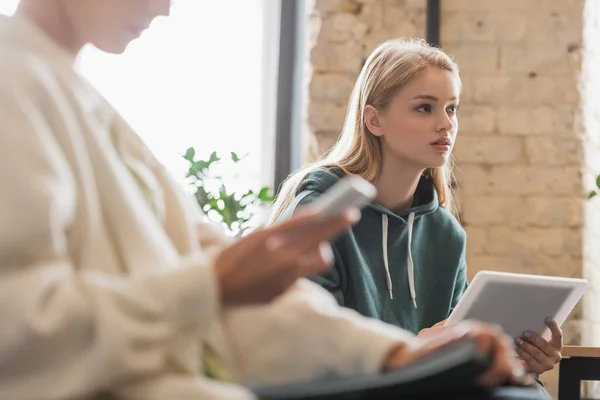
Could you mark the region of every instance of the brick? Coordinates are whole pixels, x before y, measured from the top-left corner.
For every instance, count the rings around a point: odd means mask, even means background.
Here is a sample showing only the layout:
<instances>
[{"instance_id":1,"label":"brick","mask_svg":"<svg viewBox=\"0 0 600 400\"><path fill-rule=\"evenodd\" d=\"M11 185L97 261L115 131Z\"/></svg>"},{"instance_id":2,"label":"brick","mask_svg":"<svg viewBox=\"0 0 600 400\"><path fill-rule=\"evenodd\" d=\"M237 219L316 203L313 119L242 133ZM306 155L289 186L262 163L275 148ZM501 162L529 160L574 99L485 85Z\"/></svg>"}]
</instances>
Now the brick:
<instances>
[{"instance_id":1,"label":"brick","mask_svg":"<svg viewBox=\"0 0 600 400\"><path fill-rule=\"evenodd\" d=\"M359 16L362 21L369 26L371 32L372 31L381 27L383 23L385 11L385 2L382 0L375 0L368 4L364 4Z\"/></svg>"},{"instance_id":2,"label":"brick","mask_svg":"<svg viewBox=\"0 0 600 400\"><path fill-rule=\"evenodd\" d=\"M532 14L539 13L541 9L548 11L572 11L578 8L583 11L582 7L585 0L543 0L543 3L539 0L487 0L483 1L479 0L450 0L443 3L444 9L451 11L465 11L469 10L496 11L500 12L508 10L512 10L515 12L528 12Z\"/></svg>"},{"instance_id":3,"label":"brick","mask_svg":"<svg viewBox=\"0 0 600 400\"><path fill-rule=\"evenodd\" d=\"M494 132L495 128L495 113L493 108L488 106L482 106L467 104L465 104L460 106L458 117L459 123L459 133L464 132L468 134L489 134Z\"/></svg>"},{"instance_id":4,"label":"brick","mask_svg":"<svg viewBox=\"0 0 600 400\"><path fill-rule=\"evenodd\" d=\"M318 142L318 150L319 156L327 152L333 147L337 140L339 136L339 131L316 131L315 136Z\"/></svg>"},{"instance_id":5,"label":"brick","mask_svg":"<svg viewBox=\"0 0 600 400\"><path fill-rule=\"evenodd\" d=\"M577 105L579 101L579 93L577 89L577 78L572 74L541 75L533 71L534 76L530 77L528 73L509 74L505 73L470 76L469 87L465 86L465 92L471 94L473 103L503 106L509 105L548 105L552 106Z\"/></svg>"},{"instance_id":6,"label":"brick","mask_svg":"<svg viewBox=\"0 0 600 400\"><path fill-rule=\"evenodd\" d=\"M520 162L524 159L524 152L522 139L518 137L459 135L454 152L457 162L496 164L512 164Z\"/></svg>"},{"instance_id":7,"label":"brick","mask_svg":"<svg viewBox=\"0 0 600 400\"><path fill-rule=\"evenodd\" d=\"M554 43L545 45L535 44L509 44L500 46L500 70L510 72L525 72L536 71L541 68L544 72L563 73L578 71L580 62L578 51L570 52L568 45L561 45Z\"/></svg>"},{"instance_id":8,"label":"brick","mask_svg":"<svg viewBox=\"0 0 600 400\"><path fill-rule=\"evenodd\" d=\"M467 252L475 254L485 254L485 246L487 242L487 233L485 228L479 227L470 226L466 226L465 229L467 236Z\"/></svg>"},{"instance_id":9,"label":"brick","mask_svg":"<svg viewBox=\"0 0 600 400\"><path fill-rule=\"evenodd\" d=\"M525 226L524 217L529 211L523 204L523 199L517 196L466 195L461 197L462 202L463 220L467 226L479 227L506 226L516 227Z\"/></svg>"},{"instance_id":10,"label":"brick","mask_svg":"<svg viewBox=\"0 0 600 400\"><path fill-rule=\"evenodd\" d=\"M578 110L573 107L565 106L553 107L543 106L534 108L512 107L502 107L498 108L496 116L497 128L499 133L507 134L526 135L563 136L574 136L575 116Z\"/></svg>"},{"instance_id":11,"label":"brick","mask_svg":"<svg viewBox=\"0 0 600 400\"><path fill-rule=\"evenodd\" d=\"M391 34L391 38L407 35L423 36L424 32L426 11L425 8L419 7L412 8L405 5L404 2L399 2L396 0L384 0L383 27ZM408 33L407 27L411 28L411 33ZM416 28L418 31L412 31Z\"/></svg>"},{"instance_id":12,"label":"brick","mask_svg":"<svg viewBox=\"0 0 600 400\"><path fill-rule=\"evenodd\" d=\"M580 322L584 314L583 313L583 302L579 301L575 306L572 311L567 320L575 321ZM583 275L580 274L579 278L581 278Z\"/></svg>"},{"instance_id":13,"label":"brick","mask_svg":"<svg viewBox=\"0 0 600 400\"><path fill-rule=\"evenodd\" d=\"M461 73L489 73L497 70L499 65L499 46L492 44L450 44L444 45L444 49L448 54L452 56L459 65Z\"/></svg>"},{"instance_id":14,"label":"brick","mask_svg":"<svg viewBox=\"0 0 600 400\"><path fill-rule=\"evenodd\" d=\"M362 66L362 61L360 56L362 53L362 46L358 43L353 41L341 43L326 43L325 40L320 38L316 46L312 49L311 54L312 67L314 72L324 72L353 73L358 74Z\"/></svg>"},{"instance_id":15,"label":"brick","mask_svg":"<svg viewBox=\"0 0 600 400\"><path fill-rule=\"evenodd\" d=\"M522 88L515 100L518 103L520 99L523 104L532 103L543 105L561 106L562 105L575 105L579 103L580 97L578 89L578 84L576 75L572 73L555 75L541 75L535 71L535 78L525 77L521 80Z\"/></svg>"},{"instance_id":16,"label":"brick","mask_svg":"<svg viewBox=\"0 0 600 400\"><path fill-rule=\"evenodd\" d=\"M529 164L534 165L546 165L555 166L570 165L578 166L581 162L583 154L582 142L577 138L568 139L556 138L551 140L540 137L527 137L525 140L525 147Z\"/></svg>"},{"instance_id":17,"label":"brick","mask_svg":"<svg viewBox=\"0 0 600 400\"><path fill-rule=\"evenodd\" d=\"M514 77L487 72L488 73L474 75L471 79L471 84L469 92L471 93L474 102L478 104L488 104L492 105L501 104L505 104L509 101L513 102L508 93L512 91L512 86L515 86L514 81L515 81ZM465 92L467 89L465 86Z\"/></svg>"},{"instance_id":18,"label":"brick","mask_svg":"<svg viewBox=\"0 0 600 400\"><path fill-rule=\"evenodd\" d=\"M359 1L355 0L315 0L314 9L324 14L335 13L333 12L342 13L358 13L361 9L361 5Z\"/></svg>"},{"instance_id":19,"label":"brick","mask_svg":"<svg viewBox=\"0 0 600 400\"><path fill-rule=\"evenodd\" d=\"M581 180L581 170L577 167L559 167L537 166L496 166L491 168L489 185L486 185L490 194L535 195L544 194L549 196L556 195L580 195L582 191Z\"/></svg>"},{"instance_id":20,"label":"brick","mask_svg":"<svg viewBox=\"0 0 600 400\"><path fill-rule=\"evenodd\" d=\"M377 22L373 21L367 23L370 28L364 38L365 47L364 45L363 58L366 59L373 50L382 43L388 40L403 37L424 37L425 33L425 16L424 12L416 14L408 13L400 10L386 9L385 12L382 8L381 13L381 19L377 18ZM364 17L369 19L374 17Z\"/></svg>"},{"instance_id":21,"label":"brick","mask_svg":"<svg viewBox=\"0 0 600 400\"><path fill-rule=\"evenodd\" d=\"M396 2L400 5L404 4L405 8L426 10L427 4L427 2L422 0L396 0Z\"/></svg>"},{"instance_id":22,"label":"brick","mask_svg":"<svg viewBox=\"0 0 600 400\"><path fill-rule=\"evenodd\" d=\"M559 197L555 196L549 197L524 197L517 195L503 195L465 194L460 197L463 214L463 220L466 225L476 227L505 226L513 228L531 227L536 228L566 228L581 229L583 225L583 199L576 197Z\"/></svg>"},{"instance_id":23,"label":"brick","mask_svg":"<svg viewBox=\"0 0 600 400\"><path fill-rule=\"evenodd\" d=\"M458 43L512 43L517 42L525 37L527 18L525 14L518 14L502 12L500 13L492 13L485 11L480 11L463 10L459 11L450 11L442 12L441 23L441 35L444 45Z\"/></svg>"},{"instance_id":24,"label":"brick","mask_svg":"<svg viewBox=\"0 0 600 400\"><path fill-rule=\"evenodd\" d=\"M582 232L578 229L557 228L553 229L543 228L528 228L514 229L502 226L497 226L488 228L488 240L486 246L487 253L493 255L507 256L510 255L524 256L545 255L553 257L568 256L576 259L581 258L582 244Z\"/></svg>"},{"instance_id":25,"label":"brick","mask_svg":"<svg viewBox=\"0 0 600 400\"><path fill-rule=\"evenodd\" d=\"M571 10L567 13L563 12L550 12L546 10L542 12L528 16L529 22L527 26L526 34L525 38L527 43L543 43L556 45L561 44L581 44L583 39L583 14L580 10Z\"/></svg>"},{"instance_id":26,"label":"brick","mask_svg":"<svg viewBox=\"0 0 600 400\"><path fill-rule=\"evenodd\" d=\"M320 157L319 143L316 136L312 131L308 125L309 124L304 124L302 132L302 163L310 163L315 161Z\"/></svg>"},{"instance_id":27,"label":"brick","mask_svg":"<svg viewBox=\"0 0 600 400\"><path fill-rule=\"evenodd\" d=\"M328 43L337 43L356 40L364 36L368 28L366 24L358 20L357 15L345 13L336 13L327 18L324 18L322 22L320 35L323 40Z\"/></svg>"},{"instance_id":28,"label":"brick","mask_svg":"<svg viewBox=\"0 0 600 400\"><path fill-rule=\"evenodd\" d=\"M533 227L550 228L564 227L573 228L581 228L583 225L583 210L584 200L574 194L568 197L547 196L529 197L524 200L523 208L528 210L524 218L524 222L528 225Z\"/></svg>"},{"instance_id":29,"label":"brick","mask_svg":"<svg viewBox=\"0 0 600 400\"><path fill-rule=\"evenodd\" d=\"M344 122L346 114L346 106L336 105L330 102L312 102L309 106L309 124L313 130L341 132Z\"/></svg>"},{"instance_id":30,"label":"brick","mask_svg":"<svg viewBox=\"0 0 600 400\"><path fill-rule=\"evenodd\" d=\"M310 94L312 101L320 102L323 101L329 101L339 105L347 105L351 93L357 77L351 74L335 73L317 73L312 76L310 84Z\"/></svg>"},{"instance_id":31,"label":"brick","mask_svg":"<svg viewBox=\"0 0 600 400\"><path fill-rule=\"evenodd\" d=\"M563 332L563 343L566 345L581 345L581 340L582 322L580 318L575 318L574 312L572 312L561 328Z\"/></svg>"},{"instance_id":32,"label":"brick","mask_svg":"<svg viewBox=\"0 0 600 400\"><path fill-rule=\"evenodd\" d=\"M522 254L510 254L506 255L471 255L467 257L468 275L470 280L480 270L490 270L504 272L521 273L574 278L580 277L581 269L581 260L578 258L573 258L566 256L555 257L539 254L524 255Z\"/></svg>"},{"instance_id":33,"label":"brick","mask_svg":"<svg viewBox=\"0 0 600 400\"><path fill-rule=\"evenodd\" d=\"M455 169L455 174L458 184L458 190L461 198L468 195L477 194L485 194L489 192L490 172L490 168L481 165L473 164L460 164Z\"/></svg>"},{"instance_id":34,"label":"brick","mask_svg":"<svg viewBox=\"0 0 600 400\"><path fill-rule=\"evenodd\" d=\"M468 107L473 106L479 105L474 101L473 92L474 80L472 75L466 74L461 74L460 78L462 85L460 95L460 100L463 105ZM464 110L464 106L459 115L461 118Z\"/></svg>"}]
</instances>

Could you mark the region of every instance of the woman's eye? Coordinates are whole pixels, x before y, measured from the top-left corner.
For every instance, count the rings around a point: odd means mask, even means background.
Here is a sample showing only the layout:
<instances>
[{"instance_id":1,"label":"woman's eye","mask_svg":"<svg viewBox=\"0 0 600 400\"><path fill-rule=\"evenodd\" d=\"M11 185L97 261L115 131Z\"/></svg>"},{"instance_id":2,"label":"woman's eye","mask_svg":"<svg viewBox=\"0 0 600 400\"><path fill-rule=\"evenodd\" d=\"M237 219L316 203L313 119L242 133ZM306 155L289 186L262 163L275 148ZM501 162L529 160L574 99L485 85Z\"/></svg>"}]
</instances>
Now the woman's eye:
<instances>
[{"instance_id":1,"label":"woman's eye","mask_svg":"<svg viewBox=\"0 0 600 400\"><path fill-rule=\"evenodd\" d=\"M458 105L451 105L453 106L449 106L447 110L452 113L456 113L458 110Z\"/></svg>"},{"instance_id":2,"label":"woman's eye","mask_svg":"<svg viewBox=\"0 0 600 400\"><path fill-rule=\"evenodd\" d=\"M432 109L431 105L427 104L425 104L417 107L416 110L420 112L430 113L432 110Z\"/></svg>"}]
</instances>

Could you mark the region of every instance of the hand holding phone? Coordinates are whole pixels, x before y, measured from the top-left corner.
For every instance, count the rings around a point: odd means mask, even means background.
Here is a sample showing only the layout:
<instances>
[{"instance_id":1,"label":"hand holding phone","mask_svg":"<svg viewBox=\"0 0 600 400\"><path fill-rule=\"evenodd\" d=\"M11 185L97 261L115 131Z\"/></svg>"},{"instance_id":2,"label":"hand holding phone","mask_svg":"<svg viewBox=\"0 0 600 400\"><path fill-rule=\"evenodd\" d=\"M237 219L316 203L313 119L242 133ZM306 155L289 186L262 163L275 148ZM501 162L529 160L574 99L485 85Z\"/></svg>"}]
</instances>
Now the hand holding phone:
<instances>
[{"instance_id":1,"label":"hand holding phone","mask_svg":"<svg viewBox=\"0 0 600 400\"><path fill-rule=\"evenodd\" d=\"M374 185L359 176L350 176L341 179L333 187L328 190L313 203L307 207L312 211L321 214L324 219L334 218L351 209L362 209L375 198L377 191Z\"/></svg>"}]
</instances>

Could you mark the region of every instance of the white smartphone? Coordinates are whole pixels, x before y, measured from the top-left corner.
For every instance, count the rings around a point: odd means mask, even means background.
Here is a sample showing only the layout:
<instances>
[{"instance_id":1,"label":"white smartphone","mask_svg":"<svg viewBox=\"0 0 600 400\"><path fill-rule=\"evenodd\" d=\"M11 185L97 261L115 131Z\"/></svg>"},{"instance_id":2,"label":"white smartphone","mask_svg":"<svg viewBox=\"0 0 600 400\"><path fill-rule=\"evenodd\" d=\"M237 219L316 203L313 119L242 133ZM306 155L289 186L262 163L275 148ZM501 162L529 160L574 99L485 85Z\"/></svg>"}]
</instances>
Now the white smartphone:
<instances>
[{"instance_id":1,"label":"white smartphone","mask_svg":"<svg viewBox=\"0 0 600 400\"><path fill-rule=\"evenodd\" d=\"M377 191L374 185L359 176L350 176L341 179L314 202L309 207L322 215L326 219L335 217L352 208L361 209L371 202L375 198Z\"/></svg>"}]
</instances>

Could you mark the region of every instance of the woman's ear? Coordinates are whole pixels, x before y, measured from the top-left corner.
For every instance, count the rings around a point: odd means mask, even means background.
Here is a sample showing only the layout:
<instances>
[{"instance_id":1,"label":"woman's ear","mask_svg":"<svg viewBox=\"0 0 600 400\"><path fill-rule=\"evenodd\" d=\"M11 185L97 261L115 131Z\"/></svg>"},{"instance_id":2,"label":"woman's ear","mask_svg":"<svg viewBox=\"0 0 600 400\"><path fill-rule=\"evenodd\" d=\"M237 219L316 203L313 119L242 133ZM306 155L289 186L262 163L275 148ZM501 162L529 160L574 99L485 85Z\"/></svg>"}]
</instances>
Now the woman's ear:
<instances>
[{"instance_id":1,"label":"woman's ear","mask_svg":"<svg viewBox=\"0 0 600 400\"><path fill-rule=\"evenodd\" d=\"M370 105L366 105L363 114L366 126L370 132L374 135L379 137L383 136L383 131L380 116L379 110L377 110L374 106Z\"/></svg>"}]
</instances>

